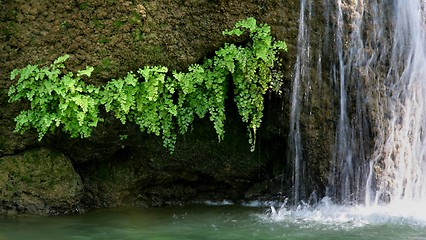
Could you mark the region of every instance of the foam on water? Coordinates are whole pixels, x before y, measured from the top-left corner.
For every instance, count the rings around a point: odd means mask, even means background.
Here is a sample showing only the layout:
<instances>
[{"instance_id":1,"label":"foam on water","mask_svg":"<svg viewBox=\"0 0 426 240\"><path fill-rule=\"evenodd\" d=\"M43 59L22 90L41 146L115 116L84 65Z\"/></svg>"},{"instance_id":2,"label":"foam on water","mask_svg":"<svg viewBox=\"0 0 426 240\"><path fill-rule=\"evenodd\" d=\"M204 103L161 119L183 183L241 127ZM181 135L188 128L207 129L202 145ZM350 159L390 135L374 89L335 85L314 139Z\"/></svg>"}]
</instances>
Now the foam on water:
<instances>
[{"instance_id":1,"label":"foam on water","mask_svg":"<svg viewBox=\"0 0 426 240\"><path fill-rule=\"evenodd\" d=\"M344 229L350 229L371 226L394 225L407 226L419 228L426 228L426 211L424 202L401 202L395 201L390 204L384 205L367 206L361 205L342 205L333 203L327 196L314 206L305 204L295 207L291 207L284 203L282 207L278 208L273 207L265 214L259 214L258 217L263 221L274 223L297 225L302 228L329 229L339 230Z\"/></svg>"},{"instance_id":2,"label":"foam on water","mask_svg":"<svg viewBox=\"0 0 426 240\"><path fill-rule=\"evenodd\" d=\"M225 200L219 201L214 201L208 200L203 202L205 205L210 206L225 206L234 205L234 202L233 201L224 199Z\"/></svg>"}]
</instances>

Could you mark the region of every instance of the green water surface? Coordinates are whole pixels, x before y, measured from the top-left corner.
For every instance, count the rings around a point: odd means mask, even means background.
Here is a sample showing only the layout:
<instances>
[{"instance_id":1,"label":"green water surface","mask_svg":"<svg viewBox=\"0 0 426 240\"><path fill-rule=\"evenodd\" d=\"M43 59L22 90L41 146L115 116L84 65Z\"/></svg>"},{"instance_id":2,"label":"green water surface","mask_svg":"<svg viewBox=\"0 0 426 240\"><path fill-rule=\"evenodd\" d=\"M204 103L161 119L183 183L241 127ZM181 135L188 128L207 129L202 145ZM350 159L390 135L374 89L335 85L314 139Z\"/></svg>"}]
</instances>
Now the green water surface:
<instances>
[{"instance_id":1,"label":"green water surface","mask_svg":"<svg viewBox=\"0 0 426 240\"><path fill-rule=\"evenodd\" d=\"M42 239L46 240L55 239L83 240L136 239L160 240L211 239L301 239L373 239L377 240L384 239L426 239L426 227L419 225L411 225L401 221L367 224L348 221L343 224L325 223L314 219L294 218L275 220L268 216L268 207L218 206L195 206L191 207L139 208L121 208L96 210L80 215L47 217L33 216L20 216L16 217L4 216L0 217L0 240Z\"/></svg>"}]
</instances>

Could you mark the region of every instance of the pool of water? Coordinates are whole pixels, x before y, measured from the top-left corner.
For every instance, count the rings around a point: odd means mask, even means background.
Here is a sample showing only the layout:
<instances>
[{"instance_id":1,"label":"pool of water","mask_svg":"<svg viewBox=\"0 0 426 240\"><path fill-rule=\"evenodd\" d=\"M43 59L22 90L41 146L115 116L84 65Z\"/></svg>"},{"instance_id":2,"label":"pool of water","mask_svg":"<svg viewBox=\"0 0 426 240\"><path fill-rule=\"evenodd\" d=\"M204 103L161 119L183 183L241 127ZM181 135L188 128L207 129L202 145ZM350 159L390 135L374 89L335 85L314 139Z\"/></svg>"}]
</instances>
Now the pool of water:
<instances>
[{"instance_id":1,"label":"pool of water","mask_svg":"<svg viewBox=\"0 0 426 240\"><path fill-rule=\"evenodd\" d=\"M47 240L54 239L86 240L133 239L164 240L180 239L228 239L332 239L426 239L426 221L416 218L385 213L378 210L374 212L368 211L364 208L333 206L322 206L314 208L306 207L294 209L280 208L273 208L266 206L247 206L222 204L218 205L212 204L208 206L195 206L152 208L120 208L95 210L81 215L44 217L36 216L0 217L0 240L41 239Z\"/></svg>"}]
</instances>

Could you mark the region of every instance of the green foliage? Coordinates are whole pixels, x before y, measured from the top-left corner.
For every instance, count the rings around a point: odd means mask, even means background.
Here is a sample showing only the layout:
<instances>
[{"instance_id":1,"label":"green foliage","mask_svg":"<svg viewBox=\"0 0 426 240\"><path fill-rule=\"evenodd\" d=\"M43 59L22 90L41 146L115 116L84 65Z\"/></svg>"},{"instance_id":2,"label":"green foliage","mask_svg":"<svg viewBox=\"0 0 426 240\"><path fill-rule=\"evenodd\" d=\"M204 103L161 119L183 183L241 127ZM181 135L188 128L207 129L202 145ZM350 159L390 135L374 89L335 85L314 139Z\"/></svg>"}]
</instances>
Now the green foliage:
<instances>
[{"instance_id":1,"label":"green foliage","mask_svg":"<svg viewBox=\"0 0 426 240\"><path fill-rule=\"evenodd\" d=\"M216 52L215 62L216 60L216 69L227 69L232 75L233 81L235 85L235 96L234 98L243 121L248 123L251 147L254 151L256 131L260 126L263 115L263 96L268 89L277 88L272 78L272 69L275 63L278 59L277 50L287 50L286 44L281 41L274 42L270 34L270 27L266 24L258 26L254 18L249 18L244 21L238 22L233 30L223 32L224 35L234 35L239 36L248 32L252 42L244 47L240 46L238 47L232 44L226 44L225 47Z\"/></svg>"},{"instance_id":2,"label":"green foliage","mask_svg":"<svg viewBox=\"0 0 426 240\"><path fill-rule=\"evenodd\" d=\"M225 109L226 87L226 75L221 71L212 72L212 61L208 60L202 66L195 64L190 66L187 73L180 73L174 72L173 75L177 82L179 91L178 94L178 106L179 112L177 117L177 121L180 129L178 130L182 133L186 132L194 119L195 115L202 119L208 111L210 118L218 135L219 141L223 139L224 133Z\"/></svg>"},{"instance_id":3,"label":"green foliage","mask_svg":"<svg viewBox=\"0 0 426 240\"><path fill-rule=\"evenodd\" d=\"M174 82L165 76L168 71L167 67L147 67L138 70L136 75L132 72L128 73L124 79L113 80L107 83L101 91L100 98L101 105L104 105L107 112L113 112L116 118L120 119L123 124L129 121L135 122L143 132L153 133L158 136L162 134L164 146L172 150L176 139L176 135L174 131L174 118L177 114L177 106L173 103L174 86Z\"/></svg>"},{"instance_id":4,"label":"green foliage","mask_svg":"<svg viewBox=\"0 0 426 240\"><path fill-rule=\"evenodd\" d=\"M23 110L15 119L17 123L16 130L22 133L31 128L37 129L39 136L39 141L49 131L53 131L60 126L73 137L81 136L86 137L90 136L92 129L102 119L98 119L99 103L95 96L100 90L90 85L88 86L81 80L81 76L85 75L89 78L94 68L89 67L74 74L71 72L64 74L60 70L64 68L64 62L69 58L68 54L57 59L54 63L47 67L40 68L36 65L29 65L22 69L15 69L11 74L11 80L20 75L16 86L11 86L9 90L10 101L13 102L23 99L28 100L30 105L29 110Z\"/></svg>"},{"instance_id":5,"label":"green foliage","mask_svg":"<svg viewBox=\"0 0 426 240\"><path fill-rule=\"evenodd\" d=\"M225 104L229 80L232 79L234 86L235 101L243 121L248 124L250 141L253 151L255 143L256 131L260 126L263 115L263 96L270 89L279 89L279 82L273 79L272 70L278 59L278 50L286 50L285 42L274 41L270 34L270 27L266 24L258 25L253 17L237 23L234 29L222 32L223 34L240 36L247 33L251 40L245 47L228 44L218 50L213 58L204 60L202 64L191 65L186 73L173 71L171 75L166 67L147 67L140 69L135 73L130 72L123 78L112 80L102 87L87 85L80 79L84 75L89 77L94 68L89 67L74 74L70 72L65 74L61 70L69 56L65 54L48 67L40 68L36 65L29 65L25 68L14 70L11 74L12 81L19 75L18 83L9 90L10 101L27 100L30 105L29 109L21 112L16 118L16 131L23 132L33 127L38 131L40 140L47 132L60 127L74 137L89 137L92 129L102 119L98 117L99 107L103 106L107 112L111 113L124 124L129 121L137 124L143 132L152 133L163 138L163 145L173 152L177 132L182 134L188 131L195 117L204 118L208 113L220 141L224 138Z\"/></svg>"}]
</instances>

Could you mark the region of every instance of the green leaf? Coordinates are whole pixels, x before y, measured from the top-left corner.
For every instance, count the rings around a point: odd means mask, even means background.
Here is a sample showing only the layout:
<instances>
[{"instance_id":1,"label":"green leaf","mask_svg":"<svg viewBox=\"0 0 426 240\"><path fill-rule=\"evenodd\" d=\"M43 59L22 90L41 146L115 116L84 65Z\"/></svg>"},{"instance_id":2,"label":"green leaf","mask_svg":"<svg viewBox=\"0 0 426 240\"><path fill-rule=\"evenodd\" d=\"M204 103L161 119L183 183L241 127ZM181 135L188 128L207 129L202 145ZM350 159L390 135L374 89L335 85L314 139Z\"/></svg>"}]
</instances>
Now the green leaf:
<instances>
[{"instance_id":1,"label":"green leaf","mask_svg":"<svg viewBox=\"0 0 426 240\"><path fill-rule=\"evenodd\" d=\"M63 66L64 65L60 65L69 59L70 55L66 54L64 55L59 57L54 61L53 65Z\"/></svg>"},{"instance_id":2,"label":"green leaf","mask_svg":"<svg viewBox=\"0 0 426 240\"><path fill-rule=\"evenodd\" d=\"M94 68L90 66L86 66L86 69L84 70L79 70L77 74L78 77L80 77L84 75L88 76L86 77L91 77L91 74L94 70Z\"/></svg>"},{"instance_id":3,"label":"green leaf","mask_svg":"<svg viewBox=\"0 0 426 240\"><path fill-rule=\"evenodd\" d=\"M11 72L10 77L11 78L9 79L14 80L18 74L20 74L21 70L19 69L15 69Z\"/></svg>"}]
</instances>

